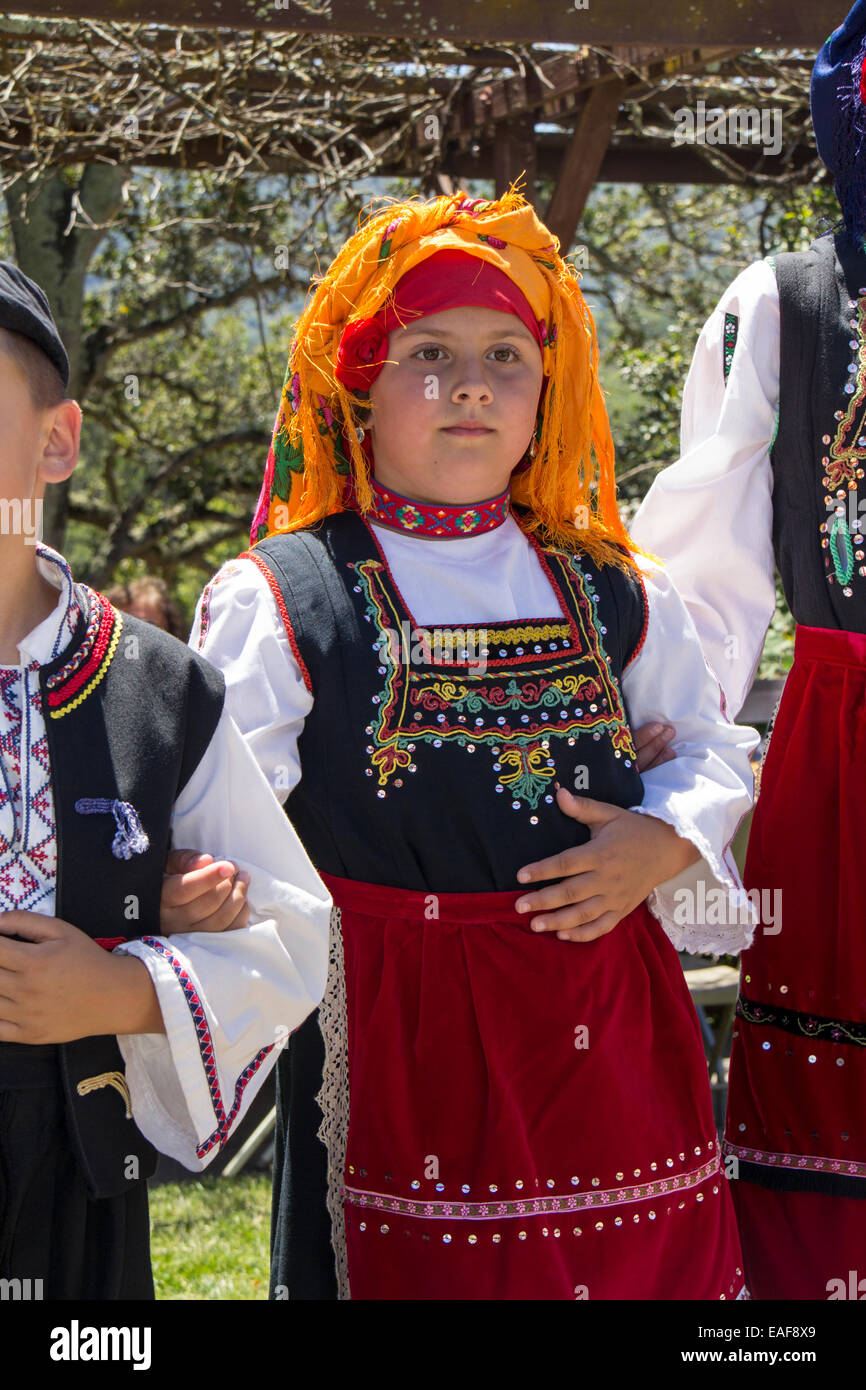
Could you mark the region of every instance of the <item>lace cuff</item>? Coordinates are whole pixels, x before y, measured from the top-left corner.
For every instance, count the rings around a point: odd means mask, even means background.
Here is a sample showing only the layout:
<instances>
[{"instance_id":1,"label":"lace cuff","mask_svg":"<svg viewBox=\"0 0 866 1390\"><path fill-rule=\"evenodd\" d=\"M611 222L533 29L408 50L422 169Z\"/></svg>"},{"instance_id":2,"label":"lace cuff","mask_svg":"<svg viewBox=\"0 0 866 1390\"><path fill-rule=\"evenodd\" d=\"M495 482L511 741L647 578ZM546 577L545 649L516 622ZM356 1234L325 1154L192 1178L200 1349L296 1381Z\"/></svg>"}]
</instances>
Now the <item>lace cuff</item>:
<instances>
[{"instance_id":1,"label":"lace cuff","mask_svg":"<svg viewBox=\"0 0 866 1390\"><path fill-rule=\"evenodd\" d=\"M737 954L751 945L758 918L757 909L743 886L728 846L720 857L694 823L677 816L663 806L632 806L631 810L639 814L651 815L671 825L680 836L691 841L703 857L678 875L655 888L647 898L647 905L677 950L710 955Z\"/></svg>"}]
</instances>

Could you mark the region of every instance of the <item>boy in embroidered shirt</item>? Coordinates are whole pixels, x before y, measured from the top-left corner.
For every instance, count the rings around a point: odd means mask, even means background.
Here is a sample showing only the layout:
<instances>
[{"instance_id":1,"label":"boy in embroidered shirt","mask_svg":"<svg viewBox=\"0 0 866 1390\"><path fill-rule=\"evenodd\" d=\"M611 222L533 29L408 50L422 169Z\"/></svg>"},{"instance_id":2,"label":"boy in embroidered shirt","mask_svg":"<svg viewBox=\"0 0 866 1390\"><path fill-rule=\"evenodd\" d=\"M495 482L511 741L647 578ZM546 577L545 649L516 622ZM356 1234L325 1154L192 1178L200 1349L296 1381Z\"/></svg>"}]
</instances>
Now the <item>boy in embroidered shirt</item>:
<instances>
[{"instance_id":1,"label":"boy in embroidered shirt","mask_svg":"<svg viewBox=\"0 0 866 1390\"><path fill-rule=\"evenodd\" d=\"M44 1298L151 1298L146 1181L155 1164L154 1144L191 1168L205 1167L244 1113L287 1037L316 1005L323 988L330 903L325 890L224 708L222 677L172 637L114 610L98 593L75 583L63 558L37 541L44 486L69 478L77 462L81 419L79 405L65 398L69 364L43 292L13 265L0 264L0 857L0 1278L40 1281ZM159 937L163 869L172 834L186 845L232 855L249 882L250 927ZM217 888L201 901L220 905L209 925L221 928L234 914L231 864L216 862L198 873ZM164 920L184 924L183 890Z\"/></svg>"}]
</instances>

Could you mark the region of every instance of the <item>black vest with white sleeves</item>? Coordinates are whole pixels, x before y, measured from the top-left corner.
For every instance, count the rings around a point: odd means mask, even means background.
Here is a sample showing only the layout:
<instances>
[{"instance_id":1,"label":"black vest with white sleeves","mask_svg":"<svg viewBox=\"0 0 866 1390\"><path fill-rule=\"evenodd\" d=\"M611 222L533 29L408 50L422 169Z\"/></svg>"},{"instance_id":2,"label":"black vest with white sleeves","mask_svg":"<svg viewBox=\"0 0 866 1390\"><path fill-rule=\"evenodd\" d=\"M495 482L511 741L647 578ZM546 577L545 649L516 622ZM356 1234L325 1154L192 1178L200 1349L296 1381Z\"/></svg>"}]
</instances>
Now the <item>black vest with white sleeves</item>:
<instances>
[{"instance_id":1,"label":"black vest with white sleeves","mask_svg":"<svg viewBox=\"0 0 866 1390\"><path fill-rule=\"evenodd\" d=\"M40 668L40 689L49 755L57 841L55 915L109 945L114 939L159 934L159 905L173 806L198 765L216 729L224 703L224 677L169 634L112 608L105 598L81 585L75 587L82 614L71 642L56 660ZM57 1068L66 1096L68 1129L82 1173L94 1198L120 1196L155 1170L156 1153L131 1119L122 1058L114 1036L97 1036L43 1049L0 1043L0 1086L14 1077L17 1059L40 1058Z\"/></svg>"}]
</instances>

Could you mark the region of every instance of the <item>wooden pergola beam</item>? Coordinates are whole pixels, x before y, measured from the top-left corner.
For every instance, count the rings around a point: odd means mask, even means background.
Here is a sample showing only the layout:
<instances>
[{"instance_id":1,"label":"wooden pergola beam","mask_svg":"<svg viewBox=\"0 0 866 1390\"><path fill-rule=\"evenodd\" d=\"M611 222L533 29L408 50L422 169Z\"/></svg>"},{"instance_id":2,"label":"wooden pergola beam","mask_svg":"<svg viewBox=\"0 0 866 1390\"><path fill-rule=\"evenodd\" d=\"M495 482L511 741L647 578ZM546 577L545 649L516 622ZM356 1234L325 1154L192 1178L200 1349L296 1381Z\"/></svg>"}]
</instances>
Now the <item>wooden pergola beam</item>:
<instances>
[{"instance_id":1,"label":"wooden pergola beam","mask_svg":"<svg viewBox=\"0 0 866 1390\"><path fill-rule=\"evenodd\" d=\"M601 48L499 50L512 71L478 70L469 56L498 50L464 47L465 62L455 66L456 44L427 45L420 70L403 71L410 46L401 38L390 44L251 33L240 36L188 28L163 84L150 73L150 53L158 51L154 69L161 76L162 49L179 31L158 26L110 32L82 24L100 62L100 43L111 45L110 80L135 104L141 63L155 92L139 97L132 128L96 113L80 72L68 93L62 85L67 64L77 60L78 24L41 24L35 89L11 87L0 137L0 165L13 178L28 171L46 129L50 140L62 129L64 159L71 163L101 161L194 168L222 165L235 154L231 115L241 103L249 117L257 168L283 174L318 170L322 147L316 113L323 110L332 153L349 177L368 173L371 159L381 176L419 176L425 188L472 178L493 180L499 193L522 173L532 201L538 176L559 185L547 213L565 244L571 241L593 181L712 183L766 176L783 180L808 167L808 176L817 174L814 148L808 136L808 53L783 54L794 79L794 108L786 86L786 128L800 144L776 159L759 149L728 146L711 164L695 147L673 145L672 109L695 102L695 78L708 105L716 92L728 102L745 63L753 101L761 99L762 59L723 47L669 47L616 44ZM228 128L188 129L180 145L171 139L171 124L189 86L209 91L217 73L219 99L230 111ZM8 81L17 52L38 39L35 19L0 19ZM624 100L643 104L643 134L635 138L625 129L607 149L616 128L616 107ZM295 48L305 55L310 46L340 59L333 73L291 63ZM361 116L333 117L328 98L349 92ZM56 66L61 81L55 113L52 77ZM245 67L239 46L251 45L252 59ZM407 108L414 111L414 138L405 123ZM366 51L376 56L373 68L366 67ZM223 66L224 50L235 60ZM288 48L289 60L276 60Z\"/></svg>"},{"instance_id":2,"label":"wooden pergola beam","mask_svg":"<svg viewBox=\"0 0 866 1390\"><path fill-rule=\"evenodd\" d=\"M569 53L559 53L520 74L472 82L449 112L442 131L437 120L431 123L429 110L415 123L415 137L421 153L445 147L464 149L478 142L514 145L514 131L519 128L526 145L527 114L533 112L536 121L561 120L581 114L588 95L600 84L610 84L613 79L624 78L619 85L620 100L634 99L661 81L669 94L673 90L666 85L679 73L694 76L710 66L717 69L738 51L714 48L661 50L617 45L606 51L573 50ZM515 159L501 150L498 164L511 167ZM526 165L528 153L518 157Z\"/></svg>"},{"instance_id":3,"label":"wooden pergola beam","mask_svg":"<svg viewBox=\"0 0 866 1390\"><path fill-rule=\"evenodd\" d=\"M610 147L605 151L596 179L597 183L708 185L729 184L736 181L729 172L711 163L693 148L665 146L646 140L636 140ZM813 172L818 157L813 145L803 145L796 150L787 166L781 159L744 149L729 148L724 152L732 165L741 171L744 180L755 175L782 177L808 170ZM536 167L537 178L557 180L560 175L568 138L540 136L538 140ZM460 152L447 162L448 172L458 183L469 179L488 179L493 177L492 157L488 151L484 151L476 158L469 152Z\"/></svg>"},{"instance_id":4,"label":"wooden pergola beam","mask_svg":"<svg viewBox=\"0 0 866 1390\"><path fill-rule=\"evenodd\" d=\"M748 148L727 147L723 153L735 172L729 172L704 157L694 146L679 146L644 138L620 141L605 151L595 182L608 183L713 185L738 181L737 170L744 180L762 175L778 178L795 176L805 170L814 175L817 157L814 145L806 142L794 149L788 160ZM424 182L434 188L437 177L459 184L469 180L492 180L504 186L525 169L528 181L534 162L535 180L555 180L560 178L564 157L572 137L566 132L544 132L536 135L535 160L515 152L506 167L496 160L496 140L484 140L475 148L446 150L440 171L431 172ZM177 155L160 150L139 151L133 142L120 142L109 135L101 145L77 139L71 131L65 145L65 161L70 164L104 161L164 168L219 168L225 161L225 143L220 137L208 136L184 142L182 162ZM315 158L315 150L307 141L294 138L295 157L273 147L262 153L262 165L270 173L285 175L303 172ZM20 151L24 168L33 145L28 131L22 129L7 137L2 146L3 162L8 169ZM384 158L378 168L378 175L385 178L423 175L423 169L402 155L397 162Z\"/></svg>"},{"instance_id":5,"label":"wooden pergola beam","mask_svg":"<svg viewBox=\"0 0 866 1390\"><path fill-rule=\"evenodd\" d=\"M72 17L176 26L180 16L184 25L387 37L400 36L435 38L460 43L538 43L728 46L816 49L845 16L848 0L808 0L796 5L789 0L721 0L698 4L691 0L666 0L665 5L651 5L642 0L606 0L576 9L581 0L539 4L539 0L324 0L186 0L179 17L176 0L71 0L11 0L17 14L68 20Z\"/></svg>"},{"instance_id":6,"label":"wooden pergola beam","mask_svg":"<svg viewBox=\"0 0 866 1390\"><path fill-rule=\"evenodd\" d=\"M588 198L598 177L616 125L620 102L624 99L629 83L621 79L612 79L591 89L564 154L551 200L544 216L545 223L559 239L562 248L569 248L573 241Z\"/></svg>"},{"instance_id":7,"label":"wooden pergola beam","mask_svg":"<svg viewBox=\"0 0 866 1390\"><path fill-rule=\"evenodd\" d=\"M650 184L657 183L711 185L734 182L730 173L707 161L695 148L685 145L679 147L636 137L605 149L595 182ZM442 169L426 176L425 183L432 191L452 191L467 180L503 180L502 187L526 169L528 184L533 162L516 151L506 169L497 160L494 142L484 142L476 153L471 149L448 151ZM68 164L101 161L165 168L179 168L179 157L162 151L137 152L133 143L108 139L97 147L89 142L77 145L74 133L70 133L65 149ZM788 164L781 158L743 148L728 147L726 157L746 178L758 174L780 177L814 169L817 157L813 144L798 146ZM535 179L558 180L572 137L566 133L544 132L536 136ZM225 159L225 146L219 137L209 136L185 142L183 167L188 169L220 167ZM303 141L295 140L295 158L273 148L263 154L264 168L271 173L287 175L304 171L304 159L313 159L316 151ZM4 141L4 162L9 166L17 149L25 160L31 148L29 133L22 128ZM398 177L424 173L401 157L398 162L383 160L378 170L380 177Z\"/></svg>"}]
</instances>

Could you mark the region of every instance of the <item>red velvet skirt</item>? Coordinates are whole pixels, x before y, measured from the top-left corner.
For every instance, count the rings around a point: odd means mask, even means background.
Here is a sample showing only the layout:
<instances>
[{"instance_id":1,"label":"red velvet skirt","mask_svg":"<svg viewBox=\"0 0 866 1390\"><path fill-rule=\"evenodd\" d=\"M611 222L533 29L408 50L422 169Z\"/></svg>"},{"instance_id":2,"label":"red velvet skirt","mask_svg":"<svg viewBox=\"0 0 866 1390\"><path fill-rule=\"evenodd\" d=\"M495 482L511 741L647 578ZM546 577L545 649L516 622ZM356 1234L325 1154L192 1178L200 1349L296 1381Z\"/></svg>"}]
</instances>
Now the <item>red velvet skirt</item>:
<instances>
[{"instance_id":1,"label":"red velvet skirt","mask_svg":"<svg viewBox=\"0 0 866 1390\"><path fill-rule=\"evenodd\" d=\"M866 636L802 627L797 629L795 654L764 765L744 877L747 888L761 890L767 908L751 949L744 954L731 1064L726 1150L741 1161L741 1180L733 1183L750 1292L758 1298L827 1298L829 1281L847 1276L856 1252L866 1277L866 979L866 903L863 793L866 782Z\"/></svg>"},{"instance_id":2,"label":"red velvet skirt","mask_svg":"<svg viewBox=\"0 0 866 1390\"><path fill-rule=\"evenodd\" d=\"M732 1299L743 1292L742 1264L731 1199L720 1162L700 1030L677 954L654 918L642 907L595 943L575 944L532 933L514 907L517 893L427 895L323 876L340 910L341 938L334 943L328 991L321 1012L327 1060L322 1096L330 1163L332 1221L342 1296L375 1299ZM348 1122L340 1135L341 1108Z\"/></svg>"}]
</instances>

